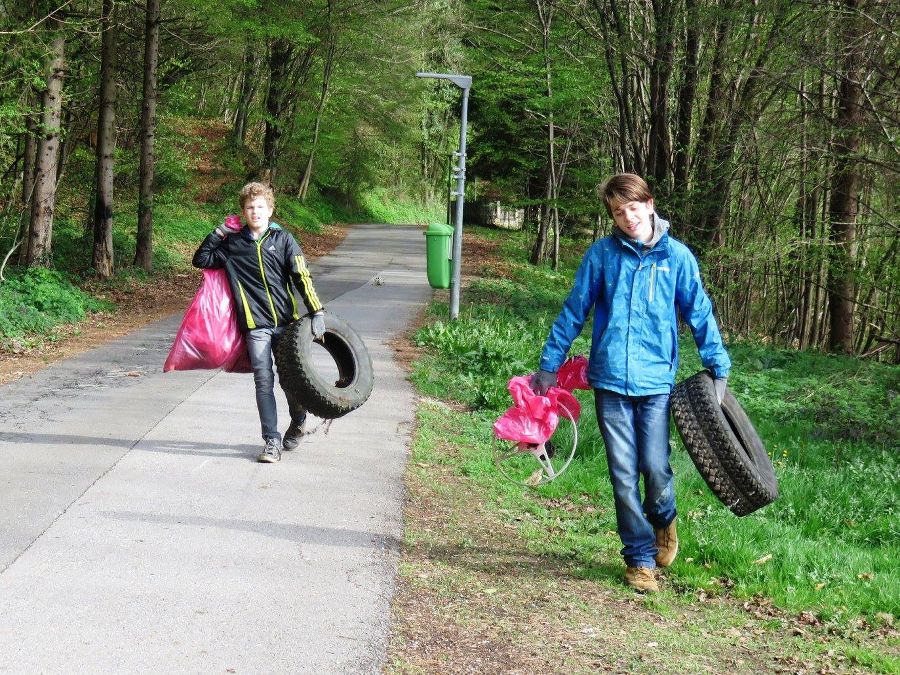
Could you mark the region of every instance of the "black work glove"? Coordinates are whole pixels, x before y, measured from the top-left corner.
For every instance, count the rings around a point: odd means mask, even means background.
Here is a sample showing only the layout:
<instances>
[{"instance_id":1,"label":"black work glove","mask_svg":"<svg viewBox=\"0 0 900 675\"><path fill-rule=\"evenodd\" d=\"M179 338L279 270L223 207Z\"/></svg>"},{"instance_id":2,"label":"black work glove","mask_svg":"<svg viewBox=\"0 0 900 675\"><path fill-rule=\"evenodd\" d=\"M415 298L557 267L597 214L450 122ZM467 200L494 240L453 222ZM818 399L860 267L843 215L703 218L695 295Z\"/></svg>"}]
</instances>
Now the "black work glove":
<instances>
[{"instance_id":1,"label":"black work glove","mask_svg":"<svg viewBox=\"0 0 900 675\"><path fill-rule=\"evenodd\" d=\"M324 312L319 311L312 314L311 319L311 332L314 340L321 341L324 336L326 331L324 317Z\"/></svg>"},{"instance_id":2,"label":"black work glove","mask_svg":"<svg viewBox=\"0 0 900 675\"><path fill-rule=\"evenodd\" d=\"M725 378L714 378L714 384L717 400L720 405L721 405L724 397L727 385L727 377Z\"/></svg>"},{"instance_id":3,"label":"black work glove","mask_svg":"<svg viewBox=\"0 0 900 675\"><path fill-rule=\"evenodd\" d=\"M543 370L540 370L533 375L530 382L531 389L537 394L542 396L546 394L551 387L557 386L557 373Z\"/></svg>"}]
</instances>

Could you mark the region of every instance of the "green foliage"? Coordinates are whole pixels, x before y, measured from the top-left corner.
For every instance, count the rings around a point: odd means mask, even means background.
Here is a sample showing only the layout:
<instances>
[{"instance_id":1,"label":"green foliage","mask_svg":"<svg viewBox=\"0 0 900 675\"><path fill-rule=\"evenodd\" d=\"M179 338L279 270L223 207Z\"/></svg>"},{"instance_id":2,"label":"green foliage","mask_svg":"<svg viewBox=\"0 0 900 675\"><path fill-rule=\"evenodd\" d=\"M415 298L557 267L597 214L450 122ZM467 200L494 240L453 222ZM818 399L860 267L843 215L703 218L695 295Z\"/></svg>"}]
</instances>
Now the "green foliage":
<instances>
[{"instance_id":1,"label":"green foliage","mask_svg":"<svg viewBox=\"0 0 900 675\"><path fill-rule=\"evenodd\" d=\"M539 349L560 306L560 294L564 292L568 282L566 274L520 264L511 268L512 279L482 278L474 282L466 293L466 301L457 320L449 323L439 319L425 325L416 333L415 340L419 345L432 348L441 362L438 368L426 365L416 369L416 383L428 390L433 385L436 393L442 391L476 409L499 411L511 404L505 387L510 377L533 371L539 358ZM523 232L502 233L504 245L512 250L525 244ZM446 315L446 308L436 304L429 312L433 317ZM580 337L574 348L586 353L588 341ZM563 261L562 269L570 273L574 266L574 258ZM570 255L577 254L578 246L567 246ZM491 269L483 269L486 278L494 276ZM483 233L491 232L482 228L468 228ZM490 233L498 238L501 233Z\"/></svg>"},{"instance_id":2,"label":"green foliage","mask_svg":"<svg viewBox=\"0 0 900 675\"><path fill-rule=\"evenodd\" d=\"M85 317L86 313L108 309L109 305L91 297L76 287L60 272L43 268L31 268L14 274L0 284L0 335L4 338L17 338L29 333L44 332L60 324L75 322Z\"/></svg>"},{"instance_id":3,"label":"green foliage","mask_svg":"<svg viewBox=\"0 0 900 675\"><path fill-rule=\"evenodd\" d=\"M680 593L729 594L743 598L764 595L789 611L812 610L822 621L845 627L861 614L877 624L879 613L900 614L900 584L896 561L900 552L900 464L897 429L900 368L871 361L780 349L749 341L728 345L734 364L728 384L750 416L775 463L781 494L775 503L745 518L735 518L709 491L673 429L673 460L683 550L667 577ZM481 278L465 291L459 320L446 324L446 305L433 303L426 323L414 336L427 353L415 366L413 380L424 394L465 404L471 413L448 413L462 454L456 470L483 485L486 500L510 515L537 552L575 559L586 578L618 579L622 572L612 493L607 475L605 454L589 392L576 392L582 403L577 454L567 473L539 490L527 491L501 478L492 463L491 423L512 403L505 388L509 376L527 374L536 368L539 350L569 287L575 260L567 260L560 275L522 265L525 241L520 233L503 233L503 250L509 257L504 278ZM679 379L701 369L692 337L683 335ZM553 440L564 449L572 441L562 426ZM587 353L589 342L583 333L571 353ZM571 244L564 248L574 254L580 247ZM496 270L484 269L486 276L497 277Z\"/></svg>"},{"instance_id":4,"label":"green foliage","mask_svg":"<svg viewBox=\"0 0 900 675\"><path fill-rule=\"evenodd\" d=\"M294 197L284 196L278 197L276 209L275 220L292 226L302 231L315 232L321 232L323 224L345 222L358 222L363 219L362 215L352 204L342 203L325 197L316 190L310 190L304 203Z\"/></svg>"},{"instance_id":5,"label":"green foliage","mask_svg":"<svg viewBox=\"0 0 900 675\"><path fill-rule=\"evenodd\" d=\"M384 188L372 188L362 193L359 199L361 207L368 215L372 222L379 222L395 224L419 224L431 222L444 222L445 216L442 205L436 204L425 204L406 195L396 193Z\"/></svg>"},{"instance_id":6,"label":"green foliage","mask_svg":"<svg viewBox=\"0 0 900 675\"><path fill-rule=\"evenodd\" d=\"M449 323L438 321L427 325L418 331L415 338L418 345L431 347L440 352L442 364L452 369L452 375L445 372L440 374L434 373L456 398L476 408L501 409L507 405L509 397L505 389L506 382L514 375L527 371L535 359L534 346L540 339L540 334L546 332L546 323L529 326L517 321L514 315L491 308L485 311L469 305L456 321ZM431 377L418 369L419 377Z\"/></svg>"}]
</instances>

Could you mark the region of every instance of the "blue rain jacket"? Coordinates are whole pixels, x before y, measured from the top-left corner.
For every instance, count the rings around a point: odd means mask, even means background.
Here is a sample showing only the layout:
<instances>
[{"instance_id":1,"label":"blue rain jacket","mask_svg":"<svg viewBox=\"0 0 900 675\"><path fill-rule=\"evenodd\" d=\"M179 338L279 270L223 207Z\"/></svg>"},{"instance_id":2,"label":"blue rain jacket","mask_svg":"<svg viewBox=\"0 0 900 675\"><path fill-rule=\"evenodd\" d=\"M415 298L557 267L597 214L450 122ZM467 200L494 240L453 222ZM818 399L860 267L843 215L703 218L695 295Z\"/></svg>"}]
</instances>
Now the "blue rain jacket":
<instances>
[{"instance_id":1,"label":"blue rain jacket","mask_svg":"<svg viewBox=\"0 0 900 675\"><path fill-rule=\"evenodd\" d=\"M671 392L678 363L678 311L691 329L703 363L718 378L727 377L731 364L712 311L712 305L702 285L696 259L686 246L666 233L669 224L657 215L654 219L657 242L646 245L617 234L596 241L586 252L576 274L573 287L550 331L540 359L540 368L555 373L564 361L572 343L579 334L593 307L594 313L588 380L593 387L605 389L629 396L641 396Z\"/></svg>"}]
</instances>

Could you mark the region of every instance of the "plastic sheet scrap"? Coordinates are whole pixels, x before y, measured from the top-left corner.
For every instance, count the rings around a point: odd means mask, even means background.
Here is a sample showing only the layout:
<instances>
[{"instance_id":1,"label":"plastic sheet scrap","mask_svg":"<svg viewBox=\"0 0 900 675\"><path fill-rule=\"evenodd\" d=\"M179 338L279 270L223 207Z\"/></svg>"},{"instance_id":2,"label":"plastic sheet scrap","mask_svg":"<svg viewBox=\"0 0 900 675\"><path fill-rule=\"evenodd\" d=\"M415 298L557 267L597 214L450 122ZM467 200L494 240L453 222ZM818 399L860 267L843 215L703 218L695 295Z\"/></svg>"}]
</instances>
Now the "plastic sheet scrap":
<instances>
[{"instance_id":1,"label":"plastic sheet scrap","mask_svg":"<svg viewBox=\"0 0 900 675\"><path fill-rule=\"evenodd\" d=\"M251 372L245 341L237 326L232 293L224 269L204 269L200 288L187 309L163 368L164 372L175 370L208 369L222 368L228 372ZM225 227L236 232L242 228L239 216L232 215L225 219Z\"/></svg>"}]
</instances>

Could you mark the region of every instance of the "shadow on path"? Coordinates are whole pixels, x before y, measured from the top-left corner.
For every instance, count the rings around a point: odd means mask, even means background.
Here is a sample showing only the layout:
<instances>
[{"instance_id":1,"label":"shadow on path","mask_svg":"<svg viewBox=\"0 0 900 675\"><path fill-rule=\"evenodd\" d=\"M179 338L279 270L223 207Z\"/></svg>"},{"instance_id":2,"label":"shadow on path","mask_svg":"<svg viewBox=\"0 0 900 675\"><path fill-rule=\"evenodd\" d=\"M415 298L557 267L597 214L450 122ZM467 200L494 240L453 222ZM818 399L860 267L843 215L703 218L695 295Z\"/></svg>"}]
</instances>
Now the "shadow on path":
<instances>
[{"instance_id":1,"label":"shadow on path","mask_svg":"<svg viewBox=\"0 0 900 675\"><path fill-rule=\"evenodd\" d=\"M151 443L141 439L135 440L110 437L97 437L63 434L17 433L0 433L0 441L21 444L51 445L106 446L128 450L140 445L136 450L168 454L203 456L222 458L242 458L256 462L256 456L262 446L262 441L258 446L246 444L232 446L210 443L161 440Z\"/></svg>"},{"instance_id":2,"label":"shadow on path","mask_svg":"<svg viewBox=\"0 0 900 675\"><path fill-rule=\"evenodd\" d=\"M372 548L378 551L399 551L400 543L396 537L375 532L266 521L259 521L192 516L158 514L142 512L116 511L100 511L101 515L110 519L131 522L178 525L243 531L302 544L308 544L362 548Z\"/></svg>"}]
</instances>

